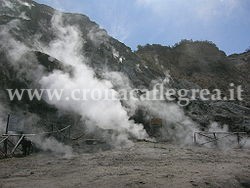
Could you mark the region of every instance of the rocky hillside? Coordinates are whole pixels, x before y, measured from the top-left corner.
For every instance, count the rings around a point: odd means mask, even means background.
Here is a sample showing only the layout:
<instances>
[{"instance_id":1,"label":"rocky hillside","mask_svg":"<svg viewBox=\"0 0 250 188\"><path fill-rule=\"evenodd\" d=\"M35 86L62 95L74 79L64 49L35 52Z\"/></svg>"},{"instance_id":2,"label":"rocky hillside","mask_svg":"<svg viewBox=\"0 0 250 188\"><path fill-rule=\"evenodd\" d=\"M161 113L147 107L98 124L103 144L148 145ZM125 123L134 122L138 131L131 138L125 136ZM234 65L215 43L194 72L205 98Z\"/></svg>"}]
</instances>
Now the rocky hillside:
<instances>
[{"instance_id":1,"label":"rocky hillside","mask_svg":"<svg viewBox=\"0 0 250 188\"><path fill-rule=\"evenodd\" d=\"M169 70L172 77L178 80L187 80L196 84L203 88L213 89L218 88L222 89L225 93L229 88L229 83L233 83L236 85L243 85L245 93L244 94L248 103L250 99L246 97L249 92L249 75L245 72L249 71L249 57L250 53L238 54L228 56L222 51L218 49L216 45L211 42L207 41L194 41L184 40L172 47L168 47L159 45L152 45L140 46L136 54L147 63L150 65L154 65L156 69L160 70L165 69Z\"/></svg>"},{"instance_id":2,"label":"rocky hillside","mask_svg":"<svg viewBox=\"0 0 250 188\"><path fill-rule=\"evenodd\" d=\"M174 86L177 88L206 88L211 90L218 88L225 92L221 95L227 96L230 82L236 85L242 85L244 91L243 94L244 101L223 102L201 101L193 101L189 106L185 107L186 113L205 127L206 127L209 121L215 121L227 124L229 124L232 130L245 130L245 128L249 127L250 101L249 93L250 91L250 76L249 78L250 65L249 60L250 52L246 52L242 54L236 54L228 56L213 43L208 41L196 41L184 40L171 47L163 46L154 44L154 45L139 46L137 51L135 52L144 62L146 64L158 70L169 70L170 74L174 80Z\"/></svg>"},{"instance_id":3,"label":"rocky hillside","mask_svg":"<svg viewBox=\"0 0 250 188\"><path fill-rule=\"evenodd\" d=\"M12 88L34 88L38 87L34 78L40 79L41 75L37 74L38 69L43 76L55 70L62 70L70 74L71 68L64 65L53 57L51 57L39 48L39 45L48 46L56 37L55 29L51 23L54 14L61 14L63 25L76 27L80 32L83 42L82 54L86 59L86 64L93 68L97 77L103 78L103 70L110 72L116 71L122 73L128 77L131 85L137 88L149 88L150 84L153 80L164 80L166 71L170 74L173 80L172 86L176 88L206 88L210 89L221 88L225 94L230 82L236 85L242 85L245 91L244 95L246 100L242 102L227 102L195 101L185 108L186 114L202 126L206 127L210 121L216 121L221 123L230 125L231 130L246 130L250 131L249 86L250 81L249 72L250 71L249 60L250 53L236 54L228 56L211 42L204 41L190 41L184 40L172 47L168 47L159 45L152 45L140 46L136 52L132 52L131 49L124 44L109 36L105 30L99 28L97 24L84 15L67 13L60 13L52 8L45 5L42 5L30 0L9 0L0 2L0 82L2 103L7 103L11 111L22 110L34 113L42 117L47 115L49 110L51 116L56 117L63 114L52 105L47 104L45 101L31 101L25 100L21 102L17 101L10 102L6 102L6 91L3 89ZM14 56L20 52L16 51L11 51L13 43L21 50L23 46L30 49L29 53L16 59L14 64L10 57ZM20 72L24 68L19 66L27 66L25 72ZM24 63L27 59L32 59L32 61ZM6 36L11 36L11 40ZM35 76L31 74L36 72Z\"/></svg>"},{"instance_id":4,"label":"rocky hillside","mask_svg":"<svg viewBox=\"0 0 250 188\"><path fill-rule=\"evenodd\" d=\"M27 0L18 1L13 0L9 1L0 1L0 31L1 48L0 53L1 59L0 68L0 81L2 102L9 106L9 111L15 114L16 111L28 111L43 117L49 114L55 118L59 113L60 115L64 112L57 112L59 110L43 101L30 101L27 99L20 101L15 100L10 103L7 97L5 89L10 88L24 89L27 88L39 88L36 81L40 79L42 75L57 69L62 70L62 63L56 60L52 62L49 60L50 56L40 51L38 43L47 46L56 36L54 29L51 24L54 14L61 14L64 25L77 27L84 42L82 53L86 59L86 63L94 69L97 76L102 77L103 70L110 71L117 71L122 72L128 76L132 85L138 86L147 87L152 79L156 79L160 76L164 76L161 71L156 72L154 69L142 67L140 72L137 68L141 61L131 50L131 49L108 35L106 31L100 28L97 24L93 22L85 15L65 13L60 13L48 6L39 4L33 1ZM20 53L17 49L24 50L21 48L29 48L30 52L23 56L15 58ZM10 51L14 46L19 46L12 52ZM69 66L63 70L70 71ZM19 71L24 68L26 72ZM41 74L37 74L38 68ZM51 59L55 59L53 56Z\"/></svg>"}]
</instances>

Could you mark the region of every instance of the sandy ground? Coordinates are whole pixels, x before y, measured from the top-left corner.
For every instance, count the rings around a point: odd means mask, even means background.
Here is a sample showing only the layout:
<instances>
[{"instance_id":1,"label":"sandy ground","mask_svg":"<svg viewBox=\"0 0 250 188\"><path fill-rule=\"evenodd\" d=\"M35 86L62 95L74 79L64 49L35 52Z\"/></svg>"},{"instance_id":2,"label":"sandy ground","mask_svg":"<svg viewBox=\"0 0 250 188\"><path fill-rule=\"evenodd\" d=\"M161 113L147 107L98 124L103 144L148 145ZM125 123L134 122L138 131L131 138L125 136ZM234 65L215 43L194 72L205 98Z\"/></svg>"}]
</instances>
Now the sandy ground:
<instances>
[{"instance_id":1,"label":"sandy ground","mask_svg":"<svg viewBox=\"0 0 250 188\"><path fill-rule=\"evenodd\" d=\"M128 149L118 150L101 151L93 153L88 153L76 154L72 159L63 159L47 153L39 153L23 158L12 158L0 160L0 188L20 187L24 188L33 187L44 187L48 188L61 187L100 187L104 188L117 187L197 187L250 187L250 150L231 150L225 151L194 147L181 147L168 144L137 142L134 147Z\"/></svg>"}]
</instances>

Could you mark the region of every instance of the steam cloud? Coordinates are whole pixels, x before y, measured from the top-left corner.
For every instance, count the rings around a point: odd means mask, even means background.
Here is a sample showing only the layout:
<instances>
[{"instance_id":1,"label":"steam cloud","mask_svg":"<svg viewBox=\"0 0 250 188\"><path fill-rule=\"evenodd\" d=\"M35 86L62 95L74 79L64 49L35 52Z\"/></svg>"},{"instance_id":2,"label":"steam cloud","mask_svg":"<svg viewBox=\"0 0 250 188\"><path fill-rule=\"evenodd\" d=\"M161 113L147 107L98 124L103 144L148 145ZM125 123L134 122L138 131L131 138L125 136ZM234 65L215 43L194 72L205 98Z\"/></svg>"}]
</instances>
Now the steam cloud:
<instances>
[{"instance_id":1,"label":"steam cloud","mask_svg":"<svg viewBox=\"0 0 250 188\"><path fill-rule=\"evenodd\" d=\"M15 39L10 33L10 29L18 29L20 23L21 22L17 19L10 21L7 25L0 26L0 39L1 41L0 46L0 50L4 52L7 58L10 65L17 73L17 78L23 81L28 80L33 80L32 84L36 84L41 79L44 74L44 69L38 62L35 56L31 52L28 56L27 53L33 50L36 50L28 47L23 43ZM29 137L35 144L35 145L43 150L50 151L68 158L73 156L72 148L70 146L66 146L53 138ZM23 112L17 109L11 112L14 113L14 117L21 117L18 122L15 122L15 125L11 125L17 130L25 126L25 131L31 133L42 132L44 131L40 129L33 126L39 121L39 117L35 114L29 113L23 118ZM0 106L0 134L4 133L6 125L7 116L11 111L8 107L8 105L3 103L3 101L8 101L2 93L0 93L0 99L1 97ZM10 9L12 4L7 1L2 2L6 4Z\"/></svg>"},{"instance_id":2,"label":"steam cloud","mask_svg":"<svg viewBox=\"0 0 250 188\"><path fill-rule=\"evenodd\" d=\"M177 105L173 103L168 103L161 101L145 101L135 100L123 101L125 105L122 105L119 100L102 100L97 101L91 100L81 101L71 100L66 100L66 96L71 96L68 94L74 89L87 90L98 90L103 93L108 91L109 95L115 95L118 99L119 89L124 89L129 90L133 89L129 80L126 76L119 72L103 72L104 79L98 79L93 71L86 63L91 60L85 58L82 54L83 46L85 42L80 32L76 26L65 25L62 16L56 12L52 19L52 28L56 34L57 38L50 42L49 46L41 43L37 44L36 48L39 49L62 62L65 66L70 66L73 70L72 74L57 70L45 75L42 65L41 67L33 56L23 57L25 53L31 50L25 45L15 40L9 33L9 28L18 27L19 22L16 19L3 28L0 28L0 38L1 42L0 47L6 51L9 59L13 63L13 67L23 76L24 75L29 80L35 80L34 82L40 83L42 88L53 89L62 89L69 92L64 94L63 99L59 101L55 100L51 101L46 99L47 103L54 105L59 109L76 113L80 115L85 123L89 130L95 130L94 126L104 130L113 130L114 134L111 137L111 144L118 147L125 146L129 146L133 143L130 138L144 139L149 137L141 124L137 124L128 118L135 113L137 109L142 108L146 111L149 117L144 118L156 117L163 119L162 137L180 144L191 144L193 132L198 130L197 125L185 115L183 110ZM50 150L63 155L68 156L72 156L72 149L50 138L46 139L43 138L31 139L40 147L45 150ZM97 46L102 43L106 43L109 39L104 31L94 27L89 33L88 37ZM0 132L4 124L2 118L4 115L3 105L0 104ZM26 58L23 64L17 63L21 58ZM170 82L169 74L163 82Z\"/></svg>"},{"instance_id":3,"label":"steam cloud","mask_svg":"<svg viewBox=\"0 0 250 188\"><path fill-rule=\"evenodd\" d=\"M64 89L69 91L69 92L75 89L87 89L92 90L97 89L102 92L108 91L110 95L119 95L113 88L111 81L97 79L93 70L86 65L87 59L82 56L81 53L83 42L81 35L77 27L64 25L60 14L55 14L52 20L53 29L56 31L58 38L50 43L49 48L43 46L44 52L56 58L65 64L73 67L74 71L72 76L61 71L55 71L51 74L42 78L40 81L41 85L45 88L54 89ZM56 106L61 109L69 110L79 114L85 121L88 127L96 126L102 129L106 130L110 129L115 131L117 135L112 137L113 138L112 143L117 146L129 145L133 143L129 139L130 135L135 138L142 139L148 137L142 125L136 124L132 121L129 121L129 117L126 111L121 104L119 100L101 100L97 101L89 100L79 102L79 101L72 100L66 101L48 101L47 102Z\"/></svg>"},{"instance_id":4,"label":"steam cloud","mask_svg":"<svg viewBox=\"0 0 250 188\"><path fill-rule=\"evenodd\" d=\"M52 138L46 138L39 136L40 137L35 136L37 137L31 137L31 141L39 148L40 148L45 151L49 151L55 153L57 155L63 156L63 158L72 158L74 156L72 148L69 146L67 146L57 141L56 139Z\"/></svg>"},{"instance_id":5,"label":"steam cloud","mask_svg":"<svg viewBox=\"0 0 250 188\"><path fill-rule=\"evenodd\" d=\"M139 97L134 96L135 98L131 100L125 101L124 100L124 104L129 108L127 110L131 116L139 109L143 109L145 113L144 121L150 121L151 118L158 118L162 119L163 126L161 130L161 140L166 140L174 142L172 143L180 144L184 145L193 143L193 137L192 139L193 132L198 131L198 127L196 123L191 120L190 118L185 115L183 109L175 103L169 103L164 101L160 101L140 100ZM124 75L118 72L112 72L110 73L105 73L105 77L111 81L118 89L124 89L129 90L133 89L128 78ZM171 80L171 76L168 74L166 74L166 78L163 80L157 80L151 81L154 83L158 83L167 86ZM158 95L161 93L151 90L153 91L149 91L149 95Z\"/></svg>"},{"instance_id":6,"label":"steam cloud","mask_svg":"<svg viewBox=\"0 0 250 188\"><path fill-rule=\"evenodd\" d=\"M5 116L4 109L3 105L0 103L0 134L4 133L5 126L6 126L4 122L3 117Z\"/></svg>"},{"instance_id":7,"label":"steam cloud","mask_svg":"<svg viewBox=\"0 0 250 188\"><path fill-rule=\"evenodd\" d=\"M36 61L30 57L23 65L16 63L29 49L23 44L17 41L9 34L8 30L14 27L18 27L19 22L17 20L10 24L2 30L1 35L2 46L6 49L15 68L27 75L25 77L30 80L35 80L40 83L42 88L55 89L64 89L70 92L74 89L87 89L92 90L97 89L102 92L109 91L109 95L120 95L115 89L132 89L129 79L121 73L117 72L104 72L102 76L106 79L97 79L93 70L87 66L87 60L82 54L84 40L81 36L81 33L76 26L64 25L62 16L57 12L53 17L52 22L52 26L58 38L50 42L49 46L41 44L35 48L42 50L51 56L56 58L66 65L73 67L73 75L57 70L50 74L45 76L43 69ZM149 114L163 119L164 123L163 135L177 141L184 143L190 143L190 139L188 135L192 135L191 132L196 129L194 124L184 114L181 108L174 104L170 104L161 102L129 101L124 101L125 105L123 107L119 100L106 100L94 101L90 100L81 102L72 100L58 101L51 101L47 100L48 103L54 105L59 109L71 111L81 115L82 119L90 130L96 130L92 127L98 127L107 130L111 129L115 132L112 137L112 143L116 146L131 145L130 137L141 139L147 138L147 135L142 125L134 123L129 117L133 115L138 108L142 107L146 109ZM99 45L103 42L107 44L109 39L104 31L94 28L88 33L88 37L94 44ZM69 95L65 92L63 98Z\"/></svg>"}]
</instances>

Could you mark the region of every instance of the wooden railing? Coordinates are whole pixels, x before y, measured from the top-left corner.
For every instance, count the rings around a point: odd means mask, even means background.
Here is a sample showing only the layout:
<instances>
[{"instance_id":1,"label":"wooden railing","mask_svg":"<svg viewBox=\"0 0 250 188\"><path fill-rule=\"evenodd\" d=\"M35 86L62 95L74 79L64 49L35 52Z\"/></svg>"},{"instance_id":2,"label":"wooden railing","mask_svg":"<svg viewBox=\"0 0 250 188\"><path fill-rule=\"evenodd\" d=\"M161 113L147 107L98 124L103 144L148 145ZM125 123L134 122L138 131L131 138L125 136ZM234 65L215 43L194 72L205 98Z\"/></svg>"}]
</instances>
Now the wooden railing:
<instances>
[{"instance_id":1,"label":"wooden railing","mask_svg":"<svg viewBox=\"0 0 250 188\"><path fill-rule=\"evenodd\" d=\"M245 132L206 132L202 131L204 132L194 132L194 143L197 145L201 146L206 145L211 143L215 146L218 145L218 142L223 142L223 139L230 137L235 137L235 142L237 143L238 147L242 147L244 144L243 140L247 137L247 133ZM198 139L198 137L203 137L203 139Z\"/></svg>"}]
</instances>

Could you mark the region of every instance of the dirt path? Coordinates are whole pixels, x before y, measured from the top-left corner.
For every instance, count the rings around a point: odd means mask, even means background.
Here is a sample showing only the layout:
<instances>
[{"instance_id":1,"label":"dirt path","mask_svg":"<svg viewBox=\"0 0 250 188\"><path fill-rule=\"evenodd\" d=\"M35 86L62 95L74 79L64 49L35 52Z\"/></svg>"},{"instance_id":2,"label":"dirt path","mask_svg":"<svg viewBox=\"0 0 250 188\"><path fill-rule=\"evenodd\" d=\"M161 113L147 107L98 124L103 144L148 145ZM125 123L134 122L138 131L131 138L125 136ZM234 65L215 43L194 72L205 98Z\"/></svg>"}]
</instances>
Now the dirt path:
<instances>
[{"instance_id":1,"label":"dirt path","mask_svg":"<svg viewBox=\"0 0 250 188\"><path fill-rule=\"evenodd\" d=\"M167 144L162 144L146 143L140 142L130 149L107 151L86 154L79 154L71 159L62 159L49 154L36 154L25 158L5 159L0 161L0 187L6 188L15 187L47 187L45 188L54 187L108 187L149 187L147 188L157 187L250 187L250 150L238 150L220 151L211 149L188 147L183 148Z\"/></svg>"}]
</instances>

